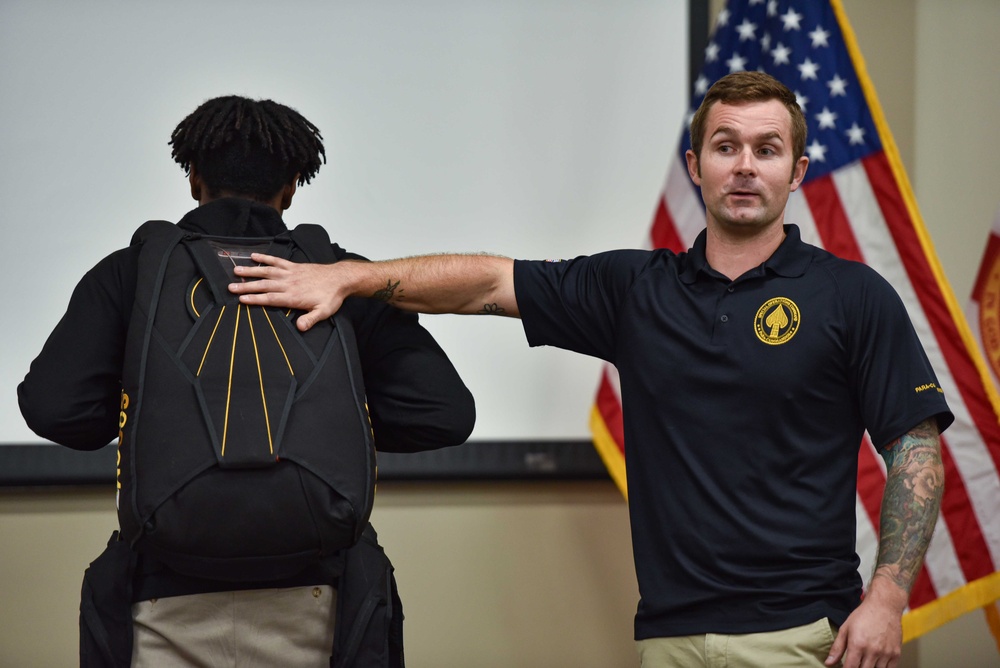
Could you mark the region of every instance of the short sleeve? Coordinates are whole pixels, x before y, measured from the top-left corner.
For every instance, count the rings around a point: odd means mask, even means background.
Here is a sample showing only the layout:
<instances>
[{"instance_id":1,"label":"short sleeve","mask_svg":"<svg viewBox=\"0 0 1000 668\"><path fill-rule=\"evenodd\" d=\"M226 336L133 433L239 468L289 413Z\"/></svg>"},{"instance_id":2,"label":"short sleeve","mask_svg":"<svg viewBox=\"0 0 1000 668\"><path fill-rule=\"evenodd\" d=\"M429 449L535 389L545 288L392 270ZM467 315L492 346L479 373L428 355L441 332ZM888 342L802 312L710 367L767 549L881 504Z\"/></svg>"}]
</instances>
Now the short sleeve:
<instances>
[{"instance_id":1,"label":"short sleeve","mask_svg":"<svg viewBox=\"0 0 1000 668\"><path fill-rule=\"evenodd\" d=\"M649 251L619 250L557 262L545 261L516 261L514 269L515 292L527 340L530 346L550 345L613 362L619 313L632 287L651 259Z\"/></svg>"},{"instance_id":2,"label":"short sleeve","mask_svg":"<svg viewBox=\"0 0 1000 668\"><path fill-rule=\"evenodd\" d=\"M880 448L928 418L936 417L941 432L954 420L932 366L902 301L891 285L870 267L854 264L838 276L849 334L849 360L865 425L876 447Z\"/></svg>"}]
</instances>

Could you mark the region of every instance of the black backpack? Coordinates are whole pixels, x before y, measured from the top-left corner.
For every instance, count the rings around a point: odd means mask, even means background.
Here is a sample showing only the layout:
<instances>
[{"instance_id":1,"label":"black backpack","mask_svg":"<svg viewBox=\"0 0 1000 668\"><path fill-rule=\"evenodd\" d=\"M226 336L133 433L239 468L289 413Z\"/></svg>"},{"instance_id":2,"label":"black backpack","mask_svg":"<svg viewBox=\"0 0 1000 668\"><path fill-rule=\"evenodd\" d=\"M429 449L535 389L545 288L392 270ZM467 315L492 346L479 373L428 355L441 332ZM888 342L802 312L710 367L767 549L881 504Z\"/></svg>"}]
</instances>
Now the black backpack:
<instances>
[{"instance_id":1,"label":"black backpack","mask_svg":"<svg viewBox=\"0 0 1000 668\"><path fill-rule=\"evenodd\" d=\"M319 226L303 225L273 238L215 237L189 232L163 221L149 221L135 233L132 244L141 244L135 301L129 326L123 370L118 462L119 518L122 536L134 550L155 557L177 572L198 577L235 581L271 580L290 576L321 558L358 542L372 509L375 480L375 453L353 329L344 317L335 316L303 333L295 329L295 312L243 305L228 289L235 263L249 263L250 252L257 251L298 261L335 262L328 234Z\"/></svg>"}]
</instances>

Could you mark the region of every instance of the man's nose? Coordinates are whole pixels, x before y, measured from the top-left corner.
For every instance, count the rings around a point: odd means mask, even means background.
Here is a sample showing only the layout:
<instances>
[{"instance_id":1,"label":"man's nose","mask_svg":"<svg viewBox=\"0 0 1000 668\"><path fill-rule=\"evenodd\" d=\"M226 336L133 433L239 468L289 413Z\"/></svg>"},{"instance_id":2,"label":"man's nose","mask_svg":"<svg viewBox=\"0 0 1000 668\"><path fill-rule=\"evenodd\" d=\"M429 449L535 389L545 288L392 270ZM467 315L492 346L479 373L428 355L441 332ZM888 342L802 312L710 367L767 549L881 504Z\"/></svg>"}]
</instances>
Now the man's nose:
<instances>
[{"instance_id":1,"label":"man's nose","mask_svg":"<svg viewBox=\"0 0 1000 668\"><path fill-rule=\"evenodd\" d=\"M755 174L756 168L753 154L750 149L744 149L739 152L734 166L734 170L741 175L751 175Z\"/></svg>"}]
</instances>

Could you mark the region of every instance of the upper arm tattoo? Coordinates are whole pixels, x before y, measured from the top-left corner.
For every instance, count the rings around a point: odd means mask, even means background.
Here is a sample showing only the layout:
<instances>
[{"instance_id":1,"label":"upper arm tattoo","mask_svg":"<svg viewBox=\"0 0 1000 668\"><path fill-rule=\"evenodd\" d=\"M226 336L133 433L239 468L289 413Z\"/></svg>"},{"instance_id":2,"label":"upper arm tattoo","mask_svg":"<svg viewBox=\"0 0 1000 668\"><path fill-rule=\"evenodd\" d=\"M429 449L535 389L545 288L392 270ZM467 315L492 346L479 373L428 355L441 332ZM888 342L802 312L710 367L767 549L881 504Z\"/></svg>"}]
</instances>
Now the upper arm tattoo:
<instances>
[{"instance_id":1,"label":"upper arm tattoo","mask_svg":"<svg viewBox=\"0 0 1000 668\"><path fill-rule=\"evenodd\" d=\"M887 478L881 511L879 552L875 575L888 577L907 592L915 579L938 517L944 486L944 473L940 450L940 442L936 419L932 418L921 423L899 438L885 446L881 452L887 463Z\"/></svg>"}]
</instances>

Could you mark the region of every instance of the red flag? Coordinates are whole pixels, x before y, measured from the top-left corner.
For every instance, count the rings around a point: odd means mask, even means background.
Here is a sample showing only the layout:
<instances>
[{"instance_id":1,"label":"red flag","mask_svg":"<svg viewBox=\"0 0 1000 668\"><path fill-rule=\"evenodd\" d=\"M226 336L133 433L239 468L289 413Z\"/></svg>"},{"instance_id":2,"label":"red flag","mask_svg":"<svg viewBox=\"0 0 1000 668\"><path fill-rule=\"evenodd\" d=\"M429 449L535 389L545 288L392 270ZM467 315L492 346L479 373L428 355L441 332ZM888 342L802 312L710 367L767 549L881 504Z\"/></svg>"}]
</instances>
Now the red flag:
<instances>
[{"instance_id":1,"label":"red flag","mask_svg":"<svg viewBox=\"0 0 1000 668\"><path fill-rule=\"evenodd\" d=\"M732 71L759 69L774 75L796 93L808 121L810 166L803 186L789 199L786 220L799 226L803 239L843 257L871 265L894 286L905 304L957 419L942 438L946 490L940 517L903 620L904 641L917 637L973 609L985 607L1000 598L1000 425L997 396L960 308L942 272L919 213L909 183L854 38L839 0L732 0L720 14L690 106L692 114L712 82ZM700 195L688 177L683 155L689 144L685 125L678 150L672 160L650 232L649 245L681 251L689 248L706 223ZM874 570L885 466L866 437L860 448L857 501L860 571L865 582ZM620 393L616 370L605 367L590 420L595 444L616 483L627 497ZM982 300L978 315L989 353L1000 370L1000 229L995 227L976 293Z\"/></svg>"}]
</instances>

